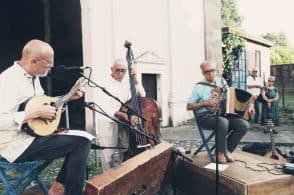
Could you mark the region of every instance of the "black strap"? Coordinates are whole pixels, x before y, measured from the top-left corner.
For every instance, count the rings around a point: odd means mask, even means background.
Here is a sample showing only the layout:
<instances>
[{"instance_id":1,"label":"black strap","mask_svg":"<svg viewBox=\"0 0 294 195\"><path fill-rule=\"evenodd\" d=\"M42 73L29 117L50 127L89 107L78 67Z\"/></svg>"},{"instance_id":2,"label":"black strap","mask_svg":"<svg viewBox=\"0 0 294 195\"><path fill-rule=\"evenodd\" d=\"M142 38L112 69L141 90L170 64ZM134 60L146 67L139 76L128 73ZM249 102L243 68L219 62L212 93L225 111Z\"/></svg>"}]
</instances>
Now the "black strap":
<instances>
[{"instance_id":1,"label":"black strap","mask_svg":"<svg viewBox=\"0 0 294 195\"><path fill-rule=\"evenodd\" d=\"M222 87L220 87L216 85L204 82L197 82L199 83L195 83L198 84L203 85L215 88L220 88L221 90L222 91L223 91Z\"/></svg>"}]
</instances>

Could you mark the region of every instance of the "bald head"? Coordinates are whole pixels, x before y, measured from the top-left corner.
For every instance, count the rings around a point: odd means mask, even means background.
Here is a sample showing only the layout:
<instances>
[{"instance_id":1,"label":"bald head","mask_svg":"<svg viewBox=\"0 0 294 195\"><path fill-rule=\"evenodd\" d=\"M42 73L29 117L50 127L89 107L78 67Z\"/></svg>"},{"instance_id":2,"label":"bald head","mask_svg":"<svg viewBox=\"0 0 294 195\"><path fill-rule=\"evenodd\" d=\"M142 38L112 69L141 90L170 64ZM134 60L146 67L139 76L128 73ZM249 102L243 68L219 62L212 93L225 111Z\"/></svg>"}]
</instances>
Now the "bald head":
<instances>
[{"instance_id":1,"label":"bald head","mask_svg":"<svg viewBox=\"0 0 294 195\"><path fill-rule=\"evenodd\" d=\"M201 70L204 70L202 69L206 67L204 66L208 66L212 68L216 69L215 63L208 61L203 61L200 65Z\"/></svg>"},{"instance_id":2,"label":"bald head","mask_svg":"<svg viewBox=\"0 0 294 195\"><path fill-rule=\"evenodd\" d=\"M122 58L118 58L116 59L115 59L112 65L113 68L114 66L114 68L118 66L121 67L127 68L126 61Z\"/></svg>"},{"instance_id":3,"label":"bald head","mask_svg":"<svg viewBox=\"0 0 294 195\"><path fill-rule=\"evenodd\" d=\"M35 39L26 43L22 51L22 58L26 58L25 59L33 56L36 57L40 57L45 54L54 54L54 52L51 46L47 43L40 40Z\"/></svg>"},{"instance_id":4,"label":"bald head","mask_svg":"<svg viewBox=\"0 0 294 195\"><path fill-rule=\"evenodd\" d=\"M111 71L112 71L111 75L115 80L119 81L123 80L124 77L127 70L127 66L125 60L121 59L123 58L117 58L119 59L115 59L111 67Z\"/></svg>"},{"instance_id":5,"label":"bald head","mask_svg":"<svg viewBox=\"0 0 294 195\"><path fill-rule=\"evenodd\" d=\"M33 76L46 76L50 70L53 66L54 58L54 51L52 47L47 43L43 41L35 39L26 43L22 51L22 56L19 62L18 62L22 67L27 72Z\"/></svg>"},{"instance_id":6,"label":"bald head","mask_svg":"<svg viewBox=\"0 0 294 195\"><path fill-rule=\"evenodd\" d=\"M251 74L253 77L257 77L257 75L258 71L256 67L253 67L251 70Z\"/></svg>"},{"instance_id":7,"label":"bald head","mask_svg":"<svg viewBox=\"0 0 294 195\"><path fill-rule=\"evenodd\" d=\"M216 74L215 75L216 69L215 63L214 63L210 61L205 61L201 63L200 67L202 71L203 76L205 77L207 81L212 82L216 81L215 80Z\"/></svg>"}]
</instances>

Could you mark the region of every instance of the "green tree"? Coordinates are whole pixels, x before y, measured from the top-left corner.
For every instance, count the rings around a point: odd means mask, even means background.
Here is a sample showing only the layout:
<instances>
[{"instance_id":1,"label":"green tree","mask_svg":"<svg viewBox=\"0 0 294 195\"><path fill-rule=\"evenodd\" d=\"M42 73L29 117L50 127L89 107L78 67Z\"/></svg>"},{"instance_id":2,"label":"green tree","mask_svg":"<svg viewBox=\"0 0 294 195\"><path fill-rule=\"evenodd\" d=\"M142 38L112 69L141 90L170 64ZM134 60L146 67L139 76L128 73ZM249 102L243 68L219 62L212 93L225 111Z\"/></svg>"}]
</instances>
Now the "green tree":
<instances>
[{"instance_id":1,"label":"green tree","mask_svg":"<svg viewBox=\"0 0 294 195\"><path fill-rule=\"evenodd\" d=\"M236 28L240 27L243 19L238 13L237 7L236 4L236 0L221 0L221 14L222 26L225 27L232 27Z\"/></svg>"},{"instance_id":2,"label":"green tree","mask_svg":"<svg viewBox=\"0 0 294 195\"><path fill-rule=\"evenodd\" d=\"M276 34L274 33L268 33L264 35L262 35L263 38L268 40L272 42L277 46L287 47L289 46L289 42L286 36L283 32L280 32Z\"/></svg>"},{"instance_id":3,"label":"green tree","mask_svg":"<svg viewBox=\"0 0 294 195\"><path fill-rule=\"evenodd\" d=\"M262 35L263 38L268 40L274 43L275 45L275 47L271 48L271 64L282 64L293 63L294 61L294 49L292 48L291 47L287 38L284 33L280 32L281 33L268 33L264 35Z\"/></svg>"},{"instance_id":4,"label":"green tree","mask_svg":"<svg viewBox=\"0 0 294 195\"><path fill-rule=\"evenodd\" d=\"M223 33L222 36L222 42L224 46L222 49L223 61L223 69L224 77L230 86L231 86L232 82L232 67L234 62L239 56L244 47L245 43L244 39L234 34L227 34ZM243 19L238 13L237 7L236 4L236 0L221 0L221 14L222 26L225 27L236 28L240 28Z\"/></svg>"}]
</instances>

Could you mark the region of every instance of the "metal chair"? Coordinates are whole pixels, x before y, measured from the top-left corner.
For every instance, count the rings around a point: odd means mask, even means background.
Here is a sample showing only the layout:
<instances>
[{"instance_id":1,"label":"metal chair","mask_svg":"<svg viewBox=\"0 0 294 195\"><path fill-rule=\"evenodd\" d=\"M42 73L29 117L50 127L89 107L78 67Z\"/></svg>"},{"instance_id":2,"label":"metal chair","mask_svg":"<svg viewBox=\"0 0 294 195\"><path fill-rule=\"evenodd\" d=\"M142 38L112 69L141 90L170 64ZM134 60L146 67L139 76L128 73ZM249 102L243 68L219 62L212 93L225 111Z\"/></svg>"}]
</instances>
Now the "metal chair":
<instances>
[{"instance_id":1,"label":"metal chair","mask_svg":"<svg viewBox=\"0 0 294 195\"><path fill-rule=\"evenodd\" d=\"M193 155L196 156L204 147L207 152L209 157L209 158L211 162L215 162L215 158L213 156L212 151L214 150L215 146L209 147L208 142L214 137L215 133L215 132L213 129L211 132L207 137L204 135L204 129L198 124L196 112L194 109L193 114L194 112L194 117L196 124L196 126L199 132L201 139L202 143L197 149L194 153Z\"/></svg>"},{"instance_id":2,"label":"metal chair","mask_svg":"<svg viewBox=\"0 0 294 195\"><path fill-rule=\"evenodd\" d=\"M48 189L39 176L44 169L51 163L51 160L40 162L42 161L31 161L20 163L11 163L0 157L0 179L3 185L4 189L5 190L4 195L19 195L23 191L27 188L26 187L32 183L34 180L37 184L42 190L46 195L48 194ZM8 170L16 170L17 178L10 178L7 173Z\"/></svg>"}]
</instances>

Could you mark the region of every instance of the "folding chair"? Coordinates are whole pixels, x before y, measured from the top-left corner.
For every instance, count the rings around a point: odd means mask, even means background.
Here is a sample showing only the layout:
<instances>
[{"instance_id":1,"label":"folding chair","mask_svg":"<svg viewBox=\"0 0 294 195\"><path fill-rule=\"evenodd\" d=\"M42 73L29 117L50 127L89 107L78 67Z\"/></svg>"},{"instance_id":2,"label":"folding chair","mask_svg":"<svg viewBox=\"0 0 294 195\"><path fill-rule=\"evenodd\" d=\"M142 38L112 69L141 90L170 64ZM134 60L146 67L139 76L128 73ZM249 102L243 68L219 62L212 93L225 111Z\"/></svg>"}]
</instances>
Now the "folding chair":
<instances>
[{"instance_id":1,"label":"folding chair","mask_svg":"<svg viewBox=\"0 0 294 195\"><path fill-rule=\"evenodd\" d=\"M32 181L35 181L37 184L42 190L46 195L48 194L48 190L47 188L39 176L42 171L43 170L50 164L52 160L44 161L45 162L37 161L31 161L20 163L10 163L4 159L0 157L0 179L2 183L5 190L4 195L17 195L21 194L21 192L25 190L27 186L31 184ZM14 179L12 179L8 176L7 171L9 170L16 170L18 175L18 177Z\"/></svg>"},{"instance_id":2,"label":"folding chair","mask_svg":"<svg viewBox=\"0 0 294 195\"><path fill-rule=\"evenodd\" d=\"M193 114L194 112L194 117L196 124L196 126L199 132L201 139L202 143L194 153L193 155L195 156L204 148L205 148L208 154L209 158L211 162L215 162L215 158L213 156L212 151L214 150L215 146L209 147L208 142L214 137L215 133L215 132L213 129L211 132L207 137L204 135L204 129L198 124L196 112L194 109Z\"/></svg>"}]
</instances>

